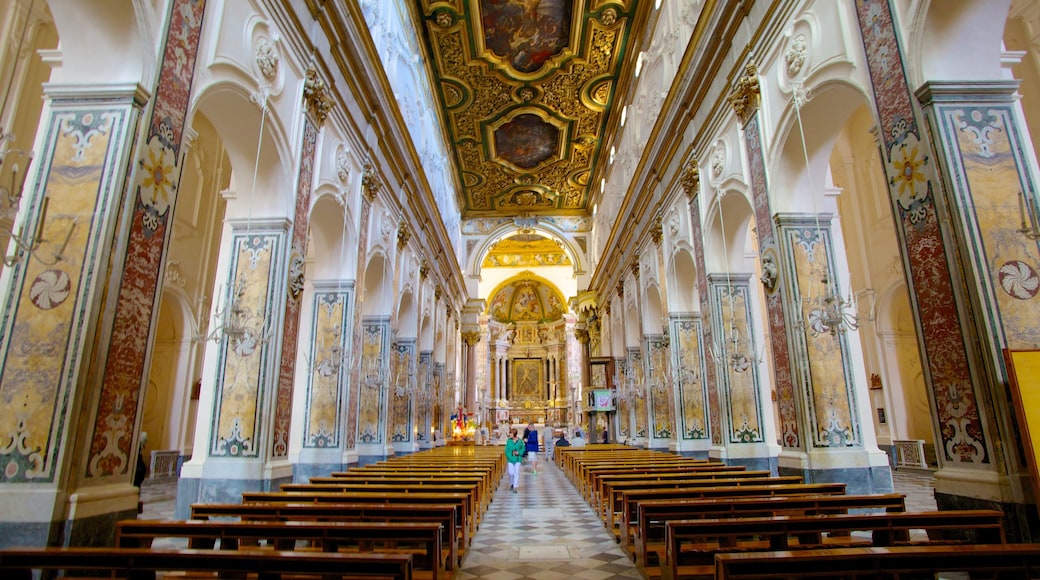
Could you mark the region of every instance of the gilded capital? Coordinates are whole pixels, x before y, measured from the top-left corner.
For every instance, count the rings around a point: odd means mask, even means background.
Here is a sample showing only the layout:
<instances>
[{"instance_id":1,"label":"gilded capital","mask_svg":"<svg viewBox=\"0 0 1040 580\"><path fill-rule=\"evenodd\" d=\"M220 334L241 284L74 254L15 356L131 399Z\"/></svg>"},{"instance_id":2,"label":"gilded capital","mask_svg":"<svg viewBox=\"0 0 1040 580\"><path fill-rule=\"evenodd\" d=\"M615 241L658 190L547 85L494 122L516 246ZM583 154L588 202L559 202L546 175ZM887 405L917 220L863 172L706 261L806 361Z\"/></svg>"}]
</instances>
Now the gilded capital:
<instances>
[{"instance_id":1,"label":"gilded capital","mask_svg":"<svg viewBox=\"0 0 1040 580\"><path fill-rule=\"evenodd\" d=\"M463 339L468 346L473 346L477 344L480 340L480 331L463 331L461 334Z\"/></svg>"},{"instance_id":2,"label":"gilded capital","mask_svg":"<svg viewBox=\"0 0 1040 580\"><path fill-rule=\"evenodd\" d=\"M407 244L410 238L410 229L407 223L404 219L401 219L398 224L397 237L397 250L400 252Z\"/></svg>"},{"instance_id":3,"label":"gilded capital","mask_svg":"<svg viewBox=\"0 0 1040 580\"><path fill-rule=\"evenodd\" d=\"M683 169L680 180L681 185L688 198L692 200L698 195L700 188L699 166L693 161L689 161Z\"/></svg>"},{"instance_id":4,"label":"gilded capital","mask_svg":"<svg viewBox=\"0 0 1040 580\"><path fill-rule=\"evenodd\" d=\"M579 343L583 344L588 344L590 338L589 333L587 329L575 329L574 331L575 337Z\"/></svg>"},{"instance_id":5,"label":"gilded capital","mask_svg":"<svg viewBox=\"0 0 1040 580\"><path fill-rule=\"evenodd\" d=\"M429 264L424 258L421 262L419 269L420 279L424 280L428 278L430 268ZM439 294L437 294L435 298L439 298Z\"/></svg>"},{"instance_id":6,"label":"gilded capital","mask_svg":"<svg viewBox=\"0 0 1040 580\"><path fill-rule=\"evenodd\" d=\"M744 73L738 80L728 99L730 103L742 124L745 124L758 109L760 104L760 91L757 67L754 63L748 63L745 68Z\"/></svg>"},{"instance_id":7,"label":"gilded capital","mask_svg":"<svg viewBox=\"0 0 1040 580\"><path fill-rule=\"evenodd\" d=\"M363 169L362 185L364 197L370 202L374 201L376 195L382 184L379 178L371 164L366 164Z\"/></svg>"},{"instance_id":8,"label":"gilded capital","mask_svg":"<svg viewBox=\"0 0 1040 580\"><path fill-rule=\"evenodd\" d=\"M313 62L307 67L304 88L304 98L308 111L314 118L319 126L323 124L334 103L330 95L327 84L320 77Z\"/></svg>"},{"instance_id":9,"label":"gilded capital","mask_svg":"<svg viewBox=\"0 0 1040 580\"><path fill-rule=\"evenodd\" d=\"M651 227L650 233L652 241L655 245L660 246L663 236L662 216L659 214L655 217Z\"/></svg>"}]
</instances>

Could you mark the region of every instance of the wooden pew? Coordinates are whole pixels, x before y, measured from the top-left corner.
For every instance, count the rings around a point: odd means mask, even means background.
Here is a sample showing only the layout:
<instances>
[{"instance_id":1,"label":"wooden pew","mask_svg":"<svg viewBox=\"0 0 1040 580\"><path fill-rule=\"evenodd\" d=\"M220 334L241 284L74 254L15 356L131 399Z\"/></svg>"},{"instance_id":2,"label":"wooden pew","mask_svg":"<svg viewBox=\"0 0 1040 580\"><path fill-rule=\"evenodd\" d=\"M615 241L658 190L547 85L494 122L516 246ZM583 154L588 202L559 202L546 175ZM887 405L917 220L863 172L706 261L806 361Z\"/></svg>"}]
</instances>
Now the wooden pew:
<instances>
[{"instance_id":1,"label":"wooden pew","mask_svg":"<svg viewBox=\"0 0 1040 580\"><path fill-rule=\"evenodd\" d=\"M622 491L622 515L619 528L623 525L632 527L638 515L636 509L638 502L656 499L677 500L688 499L754 497L805 495L815 494L845 495L846 483L830 483L767 484L757 485L690 488L640 489ZM612 524L608 529L614 529Z\"/></svg>"},{"instance_id":2,"label":"wooden pew","mask_svg":"<svg viewBox=\"0 0 1040 580\"><path fill-rule=\"evenodd\" d=\"M307 493L285 492L242 492L243 503L298 503L307 502L320 504L325 503L354 503L391 504L397 503L414 504L454 504L459 506L457 528L461 533L460 546L464 549L468 547L475 532L476 520L470 494L453 492L396 492L359 491L355 492L313 492Z\"/></svg>"},{"instance_id":3,"label":"wooden pew","mask_svg":"<svg viewBox=\"0 0 1040 580\"><path fill-rule=\"evenodd\" d=\"M406 494L418 492L431 493L463 493L468 495L468 504L471 508L471 516L477 519L475 524L479 525L485 506L477 486L470 484L460 484L433 482L418 477L411 481L370 481L362 479L351 479L330 483L290 483L282 484L280 488L282 492L306 494L317 492L340 493L351 494L355 492L374 492L402 493Z\"/></svg>"},{"instance_id":4,"label":"wooden pew","mask_svg":"<svg viewBox=\"0 0 1040 580\"><path fill-rule=\"evenodd\" d=\"M630 529L634 546L633 555L637 565L649 571L650 567L659 566L663 558L658 554L664 550L666 521L702 518L716 519L740 517L770 517L782 515L811 515L848 513L852 510L881 510L889 512L905 512L905 496L901 494L874 494L870 495L816 495L670 500L647 500L636 502L636 517L632 526L624 525L622 529L622 539Z\"/></svg>"},{"instance_id":5,"label":"wooden pew","mask_svg":"<svg viewBox=\"0 0 1040 580\"><path fill-rule=\"evenodd\" d=\"M277 550L296 550L298 541L326 552L335 552L345 548L354 548L357 552L402 553L401 547L416 546L420 549L413 554L413 573L419 578L418 571L426 571L420 576L436 579L444 576L446 554L442 547L442 525L436 522L346 522L286 521L282 522L236 521L125 520L116 523L116 546L124 548L151 548L154 540L172 538L187 539L189 549L213 549L218 543L221 550L233 550L262 543ZM377 549L372 545L377 542L393 544L396 549Z\"/></svg>"},{"instance_id":6,"label":"wooden pew","mask_svg":"<svg viewBox=\"0 0 1040 580\"><path fill-rule=\"evenodd\" d=\"M675 520L666 522L665 561L661 568L663 580L694 577L712 577L714 573L714 557L717 552L739 551L804 549L832 547L889 546L914 543L926 544L945 531L955 530L959 533L972 532L974 543L989 544L1006 543L1003 525L1003 513L996 510L948 510L950 511L853 514L840 514L754 518ZM925 530L929 535L928 539L911 537L911 530ZM849 535L854 532L867 532L869 536Z\"/></svg>"},{"instance_id":7,"label":"wooden pew","mask_svg":"<svg viewBox=\"0 0 1040 580\"><path fill-rule=\"evenodd\" d=\"M358 480L374 482L389 482L447 483L471 485L477 486L478 494L486 508L493 498L493 490L498 481L492 482L487 474L457 471L444 473L438 472L394 471L388 472L359 471L355 472L339 472L335 475L326 477L310 477L310 483L330 484L345 481Z\"/></svg>"},{"instance_id":8,"label":"wooden pew","mask_svg":"<svg viewBox=\"0 0 1040 580\"><path fill-rule=\"evenodd\" d=\"M747 467L739 465L730 466L720 463L679 463L628 464L621 466L597 466L585 469L586 479L579 482L582 495L590 502L592 497L600 491L599 482L608 479L622 480L627 479L637 479L640 475L655 474L713 472L745 472Z\"/></svg>"},{"instance_id":9,"label":"wooden pew","mask_svg":"<svg viewBox=\"0 0 1040 580\"><path fill-rule=\"evenodd\" d=\"M412 557L406 554L363 554L304 552L282 552L267 550L220 551L216 550L157 550L141 548L51 547L47 548L10 548L0 550L0 576L6 580L29 580L42 571L88 571L103 572L132 580L155 578L156 572L196 572L217 573L219 577L232 577L236 575L255 574L258 580L277 580L283 575L322 574L324 578L335 579L376 577L406 580L412 578Z\"/></svg>"},{"instance_id":10,"label":"wooden pew","mask_svg":"<svg viewBox=\"0 0 1040 580\"><path fill-rule=\"evenodd\" d=\"M773 476L768 470L757 471L704 471L681 474L660 474L648 473L639 478L633 479L628 478L619 480L605 479L599 481L596 504L597 508L604 516L611 510L615 513L620 511L621 493L628 490L676 487L696 487L714 485L753 485L766 483L773 484L789 484L802 483L802 476Z\"/></svg>"},{"instance_id":11,"label":"wooden pew","mask_svg":"<svg viewBox=\"0 0 1040 580\"><path fill-rule=\"evenodd\" d=\"M715 579L720 580L798 580L806 578L833 578L883 580L895 580L911 578L935 578L939 572L966 572L973 578L999 578L1005 580L1025 580L1040 577L1040 544L992 545L937 545L906 547L872 547L812 550L755 552L716 554L715 559Z\"/></svg>"},{"instance_id":12,"label":"wooden pew","mask_svg":"<svg viewBox=\"0 0 1040 580\"><path fill-rule=\"evenodd\" d=\"M690 478L678 479L650 480L630 481L605 484L601 501L603 503L602 516L609 529L613 529L615 515L623 510L623 498L625 493L646 490L681 488L686 489L704 487L737 487L767 485L793 485L802 483L802 476L755 476L753 471L751 477L736 477L739 473L723 473L721 477L713 477L711 472L696 477L693 473ZM632 517L629 522L634 521Z\"/></svg>"},{"instance_id":13,"label":"wooden pew","mask_svg":"<svg viewBox=\"0 0 1040 580\"><path fill-rule=\"evenodd\" d=\"M460 565L466 545L461 546L460 507L456 504L421 504L399 503L388 504L358 503L305 503L301 504L283 503L198 503L191 506L191 519L196 520L207 520L219 518L237 518L244 521L335 521L388 522L428 522L440 524L442 531L442 546L449 553L447 570L455 570Z\"/></svg>"}]
</instances>

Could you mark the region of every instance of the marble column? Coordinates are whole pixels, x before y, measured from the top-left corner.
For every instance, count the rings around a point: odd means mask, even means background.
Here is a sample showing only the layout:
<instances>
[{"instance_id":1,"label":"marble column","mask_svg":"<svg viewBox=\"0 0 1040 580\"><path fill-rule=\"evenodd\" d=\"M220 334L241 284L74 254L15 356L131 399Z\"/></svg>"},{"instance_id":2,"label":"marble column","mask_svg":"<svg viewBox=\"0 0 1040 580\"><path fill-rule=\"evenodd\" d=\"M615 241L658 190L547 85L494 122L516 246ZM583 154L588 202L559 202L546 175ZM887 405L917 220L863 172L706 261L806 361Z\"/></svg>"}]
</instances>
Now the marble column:
<instances>
[{"instance_id":1,"label":"marble column","mask_svg":"<svg viewBox=\"0 0 1040 580\"><path fill-rule=\"evenodd\" d=\"M138 449L138 429L149 351L153 341L163 262L172 230L170 224L181 170L182 142L205 5L205 1L174 0L168 4L166 36L159 39L159 68L147 85L47 85L33 177L28 184L24 230L45 241L30 255L16 251L14 264L3 272L4 295L0 341L8 355L0 375L0 390L9 404L0 409L0 429L10 437L0 451L5 467L0 478L0 545L80 545L111 541L114 521L135 516L138 496L132 481Z\"/></svg>"},{"instance_id":2,"label":"marble column","mask_svg":"<svg viewBox=\"0 0 1040 580\"><path fill-rule=\"evenodd\" d=\"M1018 194L1027 196L1024 209L1036 211L1036 190L1025 169L1023 145L1030 140L1023 136L1012 99L1013 85L999 80L989 83L928 83L916 95L925 112L925 120L915 106L897 23L888 1L856 0L855 4L874 100L883 166L890 183L890 199L904 263L932 411L939 471L936 475L936 499L940 507L996 507L1007 512L1009 536L1021 542L1038 538L1035 502L1024 489L1023 461L1015 450L1021 442L1007 407L1006 372L1000 348L1037 347L1033 293L1016 281L1035 279L1036 246L1014 232L1021 225Z\"/></svg>"},{"instance_id":3,"label":"marble column","mask_svg":"<svg viewBox=\"0 0 1040 580\"><path fill-rule=\"evenodd\" d=\"M1040 347L1037 266L1040 256L1037 187L1029 170L1036 160L1017 100L1018 81L995 80L991 82L928 82L915 93L923 108L943 182L935 210L950 217L946 221L956 233L957 250L966 265L958 274L965 279L964 294L955 296L979 323L960 329L961 333L991 347L978 349L977 355L991 372L972 372L982 432L960 432L954 419L960 416L959 403L940 384L933 384L937 450L941 468L936 477L936 500L941 508L982 507L1004 510L1014 535L1023 539L1040 537L1035 498L1025 491L1033 486L1028 465L1016 451L1019 441L1028 440L1006 396L1009 368L999 349L1032 350ZM938 373L932 383L944 378Z\"/></svg>"}]
</instances>

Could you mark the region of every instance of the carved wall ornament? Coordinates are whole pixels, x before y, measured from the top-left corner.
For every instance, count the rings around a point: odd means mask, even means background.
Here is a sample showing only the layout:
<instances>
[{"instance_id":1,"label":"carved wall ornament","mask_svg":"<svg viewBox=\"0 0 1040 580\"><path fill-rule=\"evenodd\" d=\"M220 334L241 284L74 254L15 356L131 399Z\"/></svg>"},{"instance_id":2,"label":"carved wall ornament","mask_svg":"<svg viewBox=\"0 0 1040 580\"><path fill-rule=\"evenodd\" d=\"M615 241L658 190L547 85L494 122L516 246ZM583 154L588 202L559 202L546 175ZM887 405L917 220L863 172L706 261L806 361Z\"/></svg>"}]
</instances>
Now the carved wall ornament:
<instances>
[{"instance_id":1,"label":"carved wall ornament","mask_svg":"<svg viewBox=\"0 0 1040 580\"><path fill-rule=\"evenodd\" d=\"M699 193L700 185L700 181L699 168L695 161L690 161L685 165L680 179L681 185L688 198L693 199Z\"/></svg>"},{"instance_id":2,"label":"carved wall ornament","mask_svg":"<svg viewBox=\"0 0 1040 580\"><path fill-rule=\"evenodd\" d=\"M435 300L439 300L443 293L442 287L440 285L436 285L434 294ZM451 311L449 306L446 311L449 319L451 316Z\"/></svg>"},{"instance_id":3,"label":"carved wall ornament","mask_svg":"<svg viewBox=\"0 0 1040 580\"><path fill-rule=\"evenodd\" d=\"M777 261L775 249L769 248L763 251L761 262L761 271L760 280L767 292L771 293L776 290L779 277L779 265Z\"/></svg>"},{"instance_id":4,"label":"carved wall ornament","mask_svg":"<svg viewBox=\"0 0 1040 580\"><path fill-rule=\"evenodd\" d=\"M308 111L312 114L319 125L323 124L334 103L331 97L327 84L320 77L313 63L307 68L304 89L304 96Z\"/></svg>"},{"instance_id":5,"label":"carved wall ornament","mask_svg":"<svg viewBox=\"0 0 1040 580\"><path fill-rule=\"evenodd\" d=\"M404 219L400 219L398 224L397 237L397 248L399 252L406 246L410 238L410 229L407 223Z\"/></svg>"},{"instance_id":6,"label":"carved wall ornament","mask_svg":"<svg viewBox=\"0 0 1040 580\"><path fill-rule=\"evenodd\" d=\"M380 234L384 245L389 243L390 236L393 231L394 227L392 219L393 217L389 211L384 211L380 223Z\"/></svg>"},{"instance_id":7,"label":"carved wall ornament","mask_svg":"<svg viewBox=\"0 0 1040 580\"><path fill-rule=\"evenodd\" d=\"M631 263L630 268L631 271L636 280L638 281L640 277L640 266L639 257L638 255L634 257L634 261Z\"/></svg>"},{"instance_id":8,"label":"carved wall ornament","mask_svg":"<svg viewBox=\"0 0 1040 580\"><path fill-rule=\"evenodd\" d=\"M601 23L606 26L610 26L614 25L617 21L617 11L613 8L609 8L606 10L604 10L600 18Z\"/></svg>"},{"instance_id":9,"label":"carved wall ornament","mask_svg":"<svg viewBox=\"0 0 1040 580\"><path fill-rule=\"evenodd\" d=\"M429 274L430 266L426 259L422 259L419 268L419 272L421 280L426 280Z\"/></svg>"},{"instance_id":10,"label":"carved wall ornament","mask_svg":"<svg viewBox=\"0 0 1040 580\"><path fill-rule=\"evenodd\" d=\"M350 161L347 148L341 145L336 149L335 160L335 165L337 177L341 183L346 183L350 174Z\"/></svg>"},{"instance_id":11,"label":"carved wall ornament","mask_svg":"<svg viewBox=\"0 0 1040 580\"><path fill-rule=\"evenodd\" d=\"M726 163L726 151L723 143L719 141L716 145L712 153L711 163L712 169L712 176L716 181L721 177Z\"/></svg>"},{"instance_id":12,"label":"carved wall ornament","mask_svg":"<svg viewBox=\"0 0 1040 580\"><path fill-rule=\"evenodd\" d=\"M265 37L258 40L255 46L255 61L262 76L269 81L273 81L277 76L280 59L280 54L275 45L270 39Z\"/></svg>"},{"instance_id":13,"label":"carved wall ornament","mask_svg":"<svg viewBox=\"0 0 1040 580\"><path fill-rule=\"evenodd\" d=\"M181 270L180 260L170 260L167 264L164 274L164 281L166 284L176 286L182 288L186 287L186 280Z\"/></svg>"},{"instance_id":14,"label":"carved wall ornament","mask_svg":"<svg viewBox=\"0 0 1040 580\"><path fill-rule=\"evenodd\" d=\"M619 298L623 298L624 296L624 287L623 282L619 282L616 287L615 289L616 293Z\"/></svg>"},{"instance_id":15,"label":"carved wall ornament","mask_svg":"<svg viewBox=\"0 0 1040 580\"><path fill-rule=\"evenodd\" d=\"M744 73L738 80L728 100L743 125L758 110L760 103L760 91L757 65L749 62L745 67Z\"/></svg>"},{"instance_id":16,"label":"carved wall ornament","mask_svg":"<svg viewBox=\"0 0 1040 580\"><path fill-rule=\"evenodd\" d=\"M791 39L788 47L784 55L784 59L786 63L786 71L788 76L792 78L796 77L800 72L805 64L807 52L807 36L803 33L799 33Z\"/></svg>"},{"instance_id":17,"label":"carved wall ornament","mask_svg":"<svg viewBox=\"0 0 1040 580\"><path fill-rule=\"evenodd\" d=\"M670 234L674 237L678 236L681 224L680 219L678 212L673 209L670 213L669 216L668 222Z\"/></svg>"}]
</instances>

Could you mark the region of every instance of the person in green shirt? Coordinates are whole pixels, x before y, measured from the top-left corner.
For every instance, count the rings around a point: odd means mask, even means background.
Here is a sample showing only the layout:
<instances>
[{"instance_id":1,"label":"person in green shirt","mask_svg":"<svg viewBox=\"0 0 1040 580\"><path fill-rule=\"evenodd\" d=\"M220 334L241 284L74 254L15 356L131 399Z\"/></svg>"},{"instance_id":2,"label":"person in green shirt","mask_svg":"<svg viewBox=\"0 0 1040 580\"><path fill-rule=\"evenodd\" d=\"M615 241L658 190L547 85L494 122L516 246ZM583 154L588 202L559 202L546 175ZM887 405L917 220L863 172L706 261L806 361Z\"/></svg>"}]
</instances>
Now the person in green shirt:
<instances>
[{"instance_id":1,"label":"person in green shirt","mask_svg":"<svg viewBox=\"0 0 1040 580\"><path fill-rule=\"evenodd\" d=\"M518 437L518 433L516 428L511 428L509 432L509 438L506 443L505 448L505 454L507 458L507 469L510 479L512 493L517 493L519 486L519 475L525 447L525 442Z\"/></svg>"}]
</instances>

